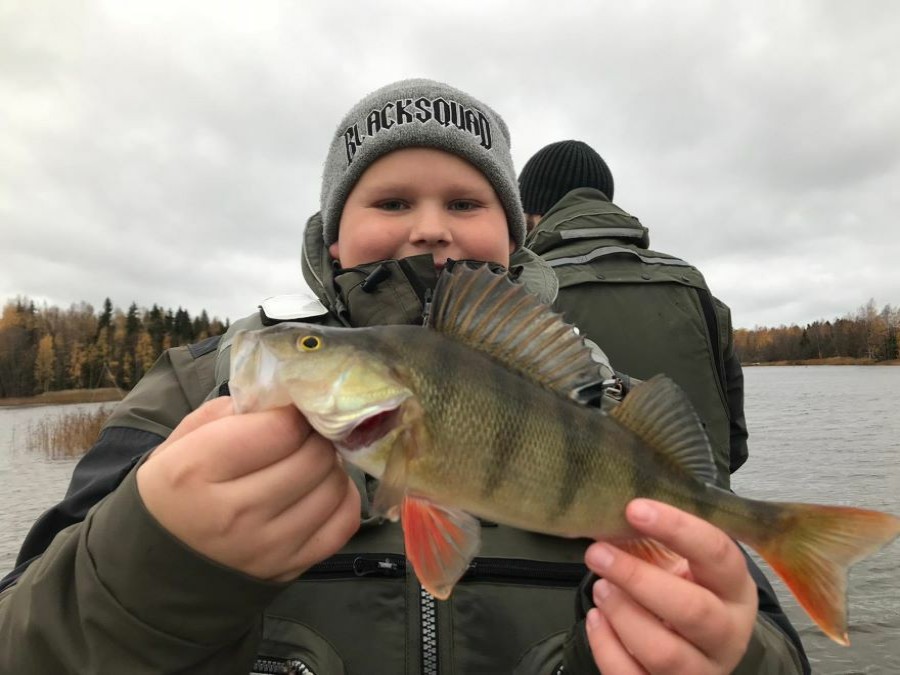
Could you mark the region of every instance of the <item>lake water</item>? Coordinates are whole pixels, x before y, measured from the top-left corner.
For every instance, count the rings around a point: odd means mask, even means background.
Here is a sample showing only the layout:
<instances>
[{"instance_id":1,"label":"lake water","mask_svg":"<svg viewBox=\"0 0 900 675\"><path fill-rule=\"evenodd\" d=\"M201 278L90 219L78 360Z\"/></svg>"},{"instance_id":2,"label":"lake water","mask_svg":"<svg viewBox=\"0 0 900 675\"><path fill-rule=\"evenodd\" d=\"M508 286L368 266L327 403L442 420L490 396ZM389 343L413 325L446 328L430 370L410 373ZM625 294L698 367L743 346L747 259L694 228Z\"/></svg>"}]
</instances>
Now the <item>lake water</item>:
<instances>
[{"instance_id":1,"label":"lake water","mask_svg":"<svg viewBox=\"0 0 900 675\"><path fill-rule=\"evenodd\" d=\"M732 478L736 492L752 497L863 506L900 514L900 415L896 414L900 393L900 367L754 367L745 369L747 419L750 430L750 461ZM790 617L802 636L815 673L829 675L900 674L900 542L896 542L877 555L856 565L850 579L850 648L839 647L823 636L776 578L773 583ZM29 427L41 419L62 414L78 407L62 406L0 410L0 577L12 568L18 547L30 526L43 510L63 496L75 460L52 460L24 449Z\"/></svg>"},{"instance_id":2,"label":"lake water","mask_svg":"<svg viewBox=\"0 0 900 675\"><path fill-rule=\"evenodd\" d=\"M0 579L12 568L22 539L40 514L63 497L77 459L55 459L48 457L42 452L29 450L27 440L30 430L43 421L49 421L64 414L82 410L92 410L107 404L77 404L62 406L43 406L11 408L0 407Z\"/></svg>"},{"instance_id":3,"label":"lake water","mask_svg":"<svg viewBox=\"0 0 900 675\"><path fill-rule=\"evenodd\" d=\"M750 460L732 477L735 492L751 497L863 506L900 515L900 415L897 411L900 398L900 367L803 366L799 367L751 367L744 370L746 398L745 409L750 431ZM855 565L850 575L849 594L851 648L840 647L823 636L772 572L767 571L793 624L799 630L815 673L842 675L879 673L900 674L900 541L896 541L876 555Z\"/></svg>"}]
</instances>

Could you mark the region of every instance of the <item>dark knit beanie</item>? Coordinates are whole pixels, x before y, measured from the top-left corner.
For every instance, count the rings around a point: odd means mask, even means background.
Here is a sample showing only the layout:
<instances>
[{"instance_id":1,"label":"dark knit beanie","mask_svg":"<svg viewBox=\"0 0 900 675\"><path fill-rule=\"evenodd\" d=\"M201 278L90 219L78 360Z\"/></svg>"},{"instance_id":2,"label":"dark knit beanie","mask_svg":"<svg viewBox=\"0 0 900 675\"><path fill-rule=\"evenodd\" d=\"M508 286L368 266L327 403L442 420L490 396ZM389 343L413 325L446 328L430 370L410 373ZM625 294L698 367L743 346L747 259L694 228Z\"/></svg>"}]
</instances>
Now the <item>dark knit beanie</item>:
<instances>
[{"instance_id":1,"label":"dark knit beanie","mask_svg":"<svg viewBox=\"0 0 900 675\"><path fill-rule=\"evenodd\" d=\"M565 140L547 145L532 156L525 165L519 176L519 183L524 213L542 215L548 212L553 205L573 189L588 187L600 190L612 201L614 186L613 177L607 165L598 153L583 141Z\"/></svg>"}]
</instances>

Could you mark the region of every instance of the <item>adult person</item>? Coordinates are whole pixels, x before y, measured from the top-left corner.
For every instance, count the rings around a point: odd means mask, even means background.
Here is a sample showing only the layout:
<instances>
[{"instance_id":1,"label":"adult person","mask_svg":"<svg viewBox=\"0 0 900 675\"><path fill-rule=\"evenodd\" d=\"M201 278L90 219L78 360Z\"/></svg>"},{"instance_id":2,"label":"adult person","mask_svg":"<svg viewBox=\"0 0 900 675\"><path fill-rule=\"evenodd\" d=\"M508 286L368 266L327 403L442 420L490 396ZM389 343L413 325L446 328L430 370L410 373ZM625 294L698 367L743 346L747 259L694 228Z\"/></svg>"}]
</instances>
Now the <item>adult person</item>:
<instances>
[{"instance_id":1,"label":"adult person","mask_svg":"<svg viewBox=\"0 0 900 675\"><path fill-rule=\"evenodd\" d=\"M735 354L729 308L712 295L699 269L676 257L650 249L649 229L614 203L614 178L607 164L591 145L577 140L562 140L543 147L528 160L518 178L529 233L525 246L546 260L556 273L560 284L556 307L587 336L600 346L616 369L635 378L647 379L658 373L666 373L686 391L707 430L714 452L721 487L729 487L729 476L747 460L747 431L743 408L743 377L740 363Z\"/></svg>"},{"instance_id":2,"label":"adult person","mask_svg":"<svg viewBox=\"0 0 900 675\"><path fill-rule=\"evenodd\" d=\"M77 466L67 497L36 524L0 594L0 672L169 673L311 672L316 673L536 673L625 672L632 652L654 672L719 673L800 672L800 646L770 618L779 611L766 604L766 588L757 590L739 550L716 528L663 505L636 500L629 511L633 526L687 556L693 575L654 567L610 547L548 537L484 522L480 557L448 601L439 603L423 591L404 563L401 529L372 511L373 479L340 463L334 450L293 407L236 415L226 394L231 334L166 353L116 410L96 445ZM303 261L305 277L323 304L298 314L271 304L234 326L251 329L289 317L345 327L420 321L430 286L450 260L476 259L503 268L526 235L505 123L490 107L458 89L428 80L405 80L379 89L358 102L342 120L332 138L323 176L321 213L307 222ZM576 589L586 570L581 560L607 580L579 595ZM704 608L703 616L681 612L682 603ZM571 611L575 598L583 599L579 613ZM644 606L656 614L634 614Z\"/></svg>"}]
</instances>

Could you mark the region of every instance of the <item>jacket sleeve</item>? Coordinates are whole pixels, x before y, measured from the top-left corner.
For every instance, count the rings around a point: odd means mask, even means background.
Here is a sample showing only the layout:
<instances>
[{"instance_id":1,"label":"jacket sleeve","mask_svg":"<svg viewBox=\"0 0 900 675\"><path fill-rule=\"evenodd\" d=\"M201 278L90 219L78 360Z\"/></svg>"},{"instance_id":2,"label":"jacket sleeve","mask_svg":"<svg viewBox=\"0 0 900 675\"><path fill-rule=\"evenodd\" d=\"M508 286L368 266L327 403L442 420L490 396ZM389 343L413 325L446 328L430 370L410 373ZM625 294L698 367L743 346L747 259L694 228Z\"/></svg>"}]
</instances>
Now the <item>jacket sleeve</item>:
<instances>
[{"instance_id":1,"label":"jacket sleeve","mask_svg":"<svg viewBox=\"0 0 900 675\"><path fill-rule=\"evenodd\" d=\"M261 611L284 586L253 579L203 558L176 540L147 513L136 488L135 471L130 472L120 487L89 512L85 520L61 531L40 558L32 563L15 584L0 593L0 673L131 673L136 675L165 672L224 673L248 672L255 656L260 631Z\"/></svg>"},{"instance_id":2,"label":"jacket sleeve","mask_svg":"<svg viewBox=\"0 0 900 675\"><path fill-rule=\"evenodd\" d=\"M733 339L729 344L729 348L725 356L725 368L727 389L726 393L729 413L730 465L731 474L737 471L747 460L749 456L748 443L749 434L744 413L744 391L742 367L734 351Z\"/></svg>"},{"instance_id":3,"label":"jacket sleeve","mask_svg":"<svg viewBox=\"0 0 900 675\"><path fill-rule=\"evenodd\" d=\"M720 345L722 357L722 376L725 392L729 424L729 469L731 474L737 471L747 460L749 455L747 441L749 436L744 413L744 396L742 367L734 349L733 327L730 308L713 296L714 305L720 328Z\"/></svg>"},{"instance_id":4,"label":"jacket sleeve","mask_svg":"<svg viewBox=\"0 0 900 675\"><path fill-rule=\"evenodd\" d=\"M734 675L810 675L810 666L798 634L788 620L779 604L774 591L763 573L750 557L744 553L751 575L757 585L759 608L756 621L745 656L734 671ZM591 573L583 581L578 594L576 605L577 622L561 642L561 674L598 674L587 639L584 617L593 604L591 596L593 584L598 578ZM549 674L556 675L557 671L549 670Z\"/></svg>"}]
</instances>

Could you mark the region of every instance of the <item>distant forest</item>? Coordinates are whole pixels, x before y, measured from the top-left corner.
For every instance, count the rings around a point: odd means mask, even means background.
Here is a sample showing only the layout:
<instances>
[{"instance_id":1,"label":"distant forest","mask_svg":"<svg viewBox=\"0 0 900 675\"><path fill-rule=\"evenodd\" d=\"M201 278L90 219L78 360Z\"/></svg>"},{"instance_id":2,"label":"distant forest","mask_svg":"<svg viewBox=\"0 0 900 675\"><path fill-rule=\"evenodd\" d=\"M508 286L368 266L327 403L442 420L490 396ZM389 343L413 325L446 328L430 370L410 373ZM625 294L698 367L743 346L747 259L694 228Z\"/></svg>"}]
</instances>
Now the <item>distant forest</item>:
<instances>
[{"instance_id":1,"label":"distant forest","mask_svg":"<svg viewBox=\"0 0 900 675\"><path fill-rule=\"evenodd\" d=\"M174 311L154 305L150 310L140 309L133 302L126 312L114 307L108 297L99 313L88 303L73 304L66 310L48 306L38 307L31 300L21 298L6 303L0 318L0 397L19 397L66 389L90 389L113 386L128 390L137 382L165 349L198 341L224 332L229 325L214 318L210 320L205 310L193 318L181 307Z\"/></svg>"},{"instance_id":2,"label":"distant forest","mask_svg":"<svg viewBox=\"0 0 900 675\"><path fill-rule=\"evenodd\" d=\"M734 336L736 352L742 363L758 363L836 358L863 359L873 362L900 359L898 348L898 337L900 333L900 309L886 305L879 311L873 298L854 313L829 321L816 321L803 327L795 325L774 328L758 327L751 330L737 329Z\"/></svg>"},{"instance_id":3,"label":"distant forest","mask_svg":"<svg viewBox=\"0 0 900 675\"><path fill-rule=\"evenodd\" d=\"M205 310L193 319L185 309L164 309L154 304L150 310L140 309L133 302L125 313L106 299L100 312L83 302L63 310L56 307L38 307L31 301L22 298L5 303L0 320L0 397L17 397L69 389L89 389L114 386L127 390L133 387L165 349L199 341L226 331L229 323L209 318ZM873 299L853 313L830 321L817 321L804 326L759 327L735 330L735 348L741 362L748 363L837 358L866 359L874 362L899 359L900 311L886 304L879 312Z\"/></svg>"}]
</instances>

